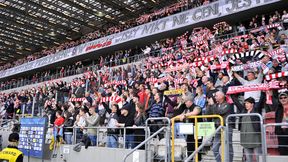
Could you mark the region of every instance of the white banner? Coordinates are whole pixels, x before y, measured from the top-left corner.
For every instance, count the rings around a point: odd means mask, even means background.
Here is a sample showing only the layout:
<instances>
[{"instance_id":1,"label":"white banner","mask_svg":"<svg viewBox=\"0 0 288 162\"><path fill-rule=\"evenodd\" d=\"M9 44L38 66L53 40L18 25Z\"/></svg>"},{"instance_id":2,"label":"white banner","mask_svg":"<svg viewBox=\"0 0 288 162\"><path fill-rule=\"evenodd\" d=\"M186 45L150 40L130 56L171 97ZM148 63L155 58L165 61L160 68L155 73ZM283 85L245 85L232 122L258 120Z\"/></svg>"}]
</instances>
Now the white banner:
<instances>
[{"instance_id":1,"label":"white banner","mask_svg":"<svg viewBox=\"0 0 288 162\"><path fill-rule=\"evenodd\" d=\"M219 1L211 3L186 11L173 15L164 18L145 24L132 28L125 31L98 39L54 54L54 55L47 56L21 65L16 67L1 71L0 74L0 78L6 77L45 66L61 61L65 60L78 55L82 55L94 51L119 44L129 41L138 39L153 35L187 26L204 21L205 21L228 15L242 11L280 1L281 0L219 0Z\"/></svg>"}]
</instances>

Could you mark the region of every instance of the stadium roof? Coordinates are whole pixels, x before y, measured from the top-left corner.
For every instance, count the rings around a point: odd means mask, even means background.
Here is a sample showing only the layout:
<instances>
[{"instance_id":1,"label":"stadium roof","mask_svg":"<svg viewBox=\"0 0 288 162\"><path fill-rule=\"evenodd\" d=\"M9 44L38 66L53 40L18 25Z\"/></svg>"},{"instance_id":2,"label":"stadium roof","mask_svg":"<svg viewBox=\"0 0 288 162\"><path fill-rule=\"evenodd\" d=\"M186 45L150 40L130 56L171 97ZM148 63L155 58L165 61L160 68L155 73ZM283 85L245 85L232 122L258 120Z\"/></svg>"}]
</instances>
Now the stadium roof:
<instances>
[{"instance_id":1,"label":"stadium roof","mask_svg":"<svg viewBox=\"0 0 288 162\"><path fill-rule=\"evenodd\" d=\"M42 50L48 48L52 47L67 41L77 39L86 34L95 30L101 29L105 29L105 27L112 26L123 23L124 21L139 17L141 14L168 6L170 4L177 2L177 0L0 0L0 66L6 63Z\"/></svg>"}]
</instances>

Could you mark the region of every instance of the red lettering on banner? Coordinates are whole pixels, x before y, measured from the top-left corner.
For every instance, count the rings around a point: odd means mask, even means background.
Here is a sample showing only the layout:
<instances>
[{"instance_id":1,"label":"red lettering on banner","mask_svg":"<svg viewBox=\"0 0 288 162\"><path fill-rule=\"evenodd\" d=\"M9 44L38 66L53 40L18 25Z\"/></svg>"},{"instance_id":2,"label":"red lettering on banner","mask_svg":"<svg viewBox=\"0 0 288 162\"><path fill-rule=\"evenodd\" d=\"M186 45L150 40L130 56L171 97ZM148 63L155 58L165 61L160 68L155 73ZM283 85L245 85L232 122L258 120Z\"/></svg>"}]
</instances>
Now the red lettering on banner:
<instances>
[{"instance_id":1,"label":"red lettering on banner","mask_svg":"<svg viewBox=\"0 0 288 162\"><path fill-rule=\"evenodd\" d=\"M94 49L98 49L104 47L110 46L112 43L111 39L110 41L104 42L105 43L100 43L86 47L85 52L86 50L86 52Z\"/></svg>"}]
</instances>

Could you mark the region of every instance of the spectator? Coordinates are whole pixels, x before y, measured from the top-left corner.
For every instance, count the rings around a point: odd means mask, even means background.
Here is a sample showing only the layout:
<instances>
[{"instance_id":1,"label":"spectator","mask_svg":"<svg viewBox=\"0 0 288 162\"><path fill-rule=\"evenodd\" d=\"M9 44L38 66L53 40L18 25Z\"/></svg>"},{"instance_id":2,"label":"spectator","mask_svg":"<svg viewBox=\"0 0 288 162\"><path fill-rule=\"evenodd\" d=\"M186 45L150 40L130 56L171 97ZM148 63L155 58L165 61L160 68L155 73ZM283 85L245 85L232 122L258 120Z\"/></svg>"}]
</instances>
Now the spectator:
<instances>
[{"instance_id":1,"label":"spectator","mask_svg":"<svg viewBox=\"0 0 288 162\"><path fill-rule=\"evenodd\" d=\"M278 98L280 103L277 105L278 104L273 104L277 107L276 110L275 115L276 123L288 123L287 121L288 113L288 91L287 91L279 93L279 98ZM288 131L287 126L278 126L276 127L275 128L275 133L277 134L278 142L278 150L281 156L282 155L288 155Z\"/></svg>"},{"instance_id":2,"label":"spectator","mask_svg":"<svg viewBox=\"0 0 288 162\"><path fill-rule=\"evenodd\" d=\"M262 82L263 78L263 73L261 72L259 73L257 79L254 72L253 71L249 71L247 74L247 80L243 79L241 76L236 73L234 73L234 75L242 85L247 85L258 84ZM245 92L244 95L244 99L246 99L250 97L254 98L256 103L255 104L256 107L259 107L261 104L260 98L261 96L261 91L253 91L251 92ZM261 110L259 109L260 112L257 113L261 113Z\"/></svg>"},{"instance_id":3,"label":"spectator","mask_svg":"<svg viewBox=\"0 0 288 162\"><path fill-rule=\"evenodd\" d=\"M90 128L87 129L87 132L89 138L90 138L92 146L97 146L97 132L98 128L92 128L91 130L91 127L98 127L99 127L100 123L99 124L100 120L100 116L96 113L95 107L90 106L92 107L89 108L89 112L91 115L89 117L85 118L85 121L88 128L89 126Z\"/></svg>"},{"instance_id":4,"label":"spectator","mask_svg":"<svg viewBox=\"0 0 288 162\"><path fill-rule=\"evenodd\" d=\"M206 114L209 115L220 115L222 116L224 121L226 121L226 117L232 113L233 111L232 107L225 101L225 95L223 92L219 91L215 93L215 99L216 103L212 98L206 99L208 100L208 104L206 108ZM215 158L217 162L221 162L221 158L225 158L223 157L221 157L219 150L221 144L220 139L221 141L221 134L217 132L214 138L213 146L212 146ZM232 133L233 128L228 128L229 134L228 138L229 142L229 161L232 162L233 162L233 156L232 137ZM219 119L213 118L214 123L215 121L216 127L220 127L220 123Z\"/></svg>"},{"instance_id":5,"label":"spectator","mask_svg":"<svg viewBox=\"0 0 288 162\"><path fill-rule=\"evenodd\" d=\"M185 118L191 116L196 116L201 114L201 108L193 103L193 97L191 96L186 96L184 100L184 105L186 106L180 107L182 109L178 110L180 114L180 115L176 116L181 119L180 120L181 122L185 122L194 123L195 121L188 118ZM195 144L194 146L195 140L194 135L187 135L186 142L187 140L187 145L188 157L195 149ZM201 145L202 140L198 140L198 144ZM201 162L201 154L199 154L198 158ZM201 122L201 119L198 119L198 122Z\"/></svg>"},{"instance_id":6,"label":"spectator","mask_svg":"<svg viewBox=\"0 0 288 162\"><path fill-rule=\"evenodd\" d=\"M134 123L133 127L143 127L145 126L146 118L147 118L145 112L144 106L142 104L138 103L136 105L136 113L134 119ZM145 130L141 129L136 129L134 130L135 138L135 146L139 145L141 142L145 140ZM140 149L144 149L144 146L143 146L141 147L140 148Z\"/></svg>"},{"instance_id":7,"label":"spectator","mask_svg":"<svg viewBox=\"0 0 288 162\"><path fill-rule=\"evenodd\" d=\"M64 122L64 135L65 143L70 145L71 143L72 145L72 139L73 131L73 127L72 129L74 121L71 113L67 111L64 114L65 121Z\"/></svg>"},{"instance_id":8,"label":"spectator","mask_svg":"<svg viewBox=\"0 0 288 162\"><path fill-rule=\"evenodd\" d=\"M259 161L259 156L262 152L261 143L262 143L261 138L261 129L260 120L258 116L244 116L240 118L239 124L239 128L241 132L240 137L240 142L244 149L245 156L247 162L253 162L254 160L253 156L254 154L256 158L255 158L257 162ZM240 113L248 113L246 114L253 113L257 113L260 111L256 110L254 98L250 97L244 100L244 107L237 99L232 101L234 101L235 105L236 103L238 107L242 107L243 112Z\"/></svg>"},{"instance_id":9,"label":"spectator","mask_svg":"<svg viewBox=\"0 0 288 162\"><path fill-rule=\"evenodd\" d=\"M132 127L134 124L134 115L135 114L131 113L131 108L127 106L123 106L120 111L121 111L121 115L119 117L118 124L116 124L116 126L121 127ZM132 129L126 129L125 144L126 148L130 148L128 149L134 148L134 137L133 133L134 133Z\"/></svg>"},{"instance_id":10,"label":"spectator","mask_svg":"<svg viewBox=\"0 0 288 162\"><path fill-rule=\"evenodd\" d=\"M205 112L206 98L206 97L203 92L203 90L201 86L198 86L196 89L196 97L194 99L194 104L200 107L202 111L201 111L202 113Z\"/></svg>"},{"instance_id":11,"label":"spectator","mask_svg":"<svg viewBox=\"0 0 288 162\"><path fill-rule=\"evenodd\" d=\"M114 128L118 127L117 126L119 118L117 113L119 110L119 108L117 104L113 104L112 107L111 111L109 112L109 116L107 120L107 129L108 127L107 134L107 141L106 143L107 147L113 148L117 148L118 146L118 138L119 130Z\"/></svg>"}]
</instances>

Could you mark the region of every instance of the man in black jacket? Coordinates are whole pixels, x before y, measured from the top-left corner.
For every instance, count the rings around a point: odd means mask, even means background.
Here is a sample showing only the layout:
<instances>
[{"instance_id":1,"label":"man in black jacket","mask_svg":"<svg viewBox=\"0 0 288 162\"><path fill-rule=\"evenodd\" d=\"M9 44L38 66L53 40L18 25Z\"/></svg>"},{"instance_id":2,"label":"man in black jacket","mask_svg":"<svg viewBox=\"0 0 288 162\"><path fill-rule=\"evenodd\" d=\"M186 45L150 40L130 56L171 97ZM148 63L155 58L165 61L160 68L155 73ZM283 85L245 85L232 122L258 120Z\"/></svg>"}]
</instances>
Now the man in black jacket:
<instances>
[{"instance_id":1,"label":"man in black jacket","mask_svg":"<svg viewBox=\"0 0 288 162\"><path fill-rule=\"evenodd\" d=\"M120 111L121 111L121 115L119 117L118 124L116 124L116 126L121 127L132 127L134 124L134 114L131 113L130 107L126 106L123 106ZM125 144L126 148L130 148L128 149L134 148L134 139L133 130L131 129L127 129L126 132L125 140Z\"/></svg>"}]
</instances>

